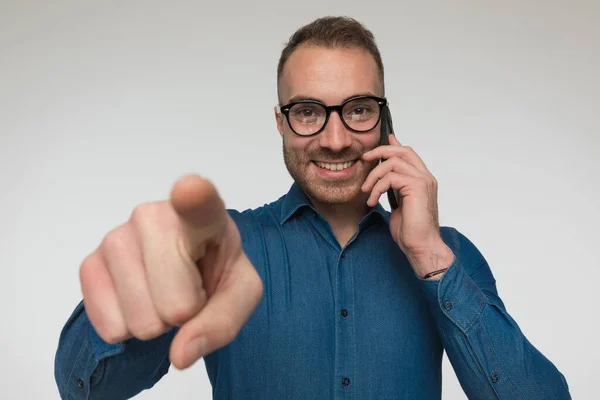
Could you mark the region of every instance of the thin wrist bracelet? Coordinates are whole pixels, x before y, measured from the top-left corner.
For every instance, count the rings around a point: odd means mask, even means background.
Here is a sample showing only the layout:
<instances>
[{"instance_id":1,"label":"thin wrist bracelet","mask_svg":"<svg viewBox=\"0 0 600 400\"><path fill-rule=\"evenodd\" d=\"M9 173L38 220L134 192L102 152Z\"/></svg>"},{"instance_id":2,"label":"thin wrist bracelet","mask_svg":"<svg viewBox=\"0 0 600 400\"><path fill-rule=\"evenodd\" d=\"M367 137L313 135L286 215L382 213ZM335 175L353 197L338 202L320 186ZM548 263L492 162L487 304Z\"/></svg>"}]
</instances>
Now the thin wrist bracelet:
<instances>
[{"instance_id":1,"label":"thin wrist bracelet","mask_svg":"<svg viewBox=\"0 0 600 400\"><path fill-rule=\"evenodd\" d=\"M437 270L429 273L424 276L423 279L427 279L434 276L438 275L445 272L449 268L442 268L444 269Z\"/></svg>"}]
</instances>

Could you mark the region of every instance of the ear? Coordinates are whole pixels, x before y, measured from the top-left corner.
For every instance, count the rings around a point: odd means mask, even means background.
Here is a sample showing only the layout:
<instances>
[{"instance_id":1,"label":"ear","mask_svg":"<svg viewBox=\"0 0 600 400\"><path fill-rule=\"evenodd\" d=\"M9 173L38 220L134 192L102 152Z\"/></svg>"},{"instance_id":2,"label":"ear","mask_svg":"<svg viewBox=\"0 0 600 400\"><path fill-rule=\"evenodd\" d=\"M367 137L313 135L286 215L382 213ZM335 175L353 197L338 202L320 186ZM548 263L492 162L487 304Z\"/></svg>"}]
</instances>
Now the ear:
<instances>
[{"instance_id":1,"label":"ear","mask_svg":"<svg viewBox=\"0 0 600 400\"><path fill-rule=\"evenodd\" d=\"M281 136L283 137L283 122L284 116L282 113L278 113L277 110L277 106L275 106L274 109L274 113L277 126L277 128Z\"/></svg>"}]
</instances>

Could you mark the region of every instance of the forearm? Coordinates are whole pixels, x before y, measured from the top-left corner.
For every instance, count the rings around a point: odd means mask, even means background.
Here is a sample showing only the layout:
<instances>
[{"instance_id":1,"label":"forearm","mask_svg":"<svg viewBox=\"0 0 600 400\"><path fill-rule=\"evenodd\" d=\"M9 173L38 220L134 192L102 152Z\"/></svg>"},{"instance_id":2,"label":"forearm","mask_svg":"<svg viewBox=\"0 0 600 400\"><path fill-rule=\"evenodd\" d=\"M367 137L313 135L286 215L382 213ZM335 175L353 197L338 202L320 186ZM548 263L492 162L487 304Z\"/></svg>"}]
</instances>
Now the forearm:
<instances>
[{"instance_id":1,"label":"forearm","mask_svg":"<svg viewBox=\"0 0 600 400\"><path fill-rule=\"evenodd\" d=\"M62 399L123 399L130 398L143 390L150 388L167 372L169 367L168 352L174 330L153 340L143 341L132 339L120 344L111 345L104 342L95 332L87 317L82 303L80 303L65 325L61 334L55 358L55 379Z\"/></svg>"}]
</instances>

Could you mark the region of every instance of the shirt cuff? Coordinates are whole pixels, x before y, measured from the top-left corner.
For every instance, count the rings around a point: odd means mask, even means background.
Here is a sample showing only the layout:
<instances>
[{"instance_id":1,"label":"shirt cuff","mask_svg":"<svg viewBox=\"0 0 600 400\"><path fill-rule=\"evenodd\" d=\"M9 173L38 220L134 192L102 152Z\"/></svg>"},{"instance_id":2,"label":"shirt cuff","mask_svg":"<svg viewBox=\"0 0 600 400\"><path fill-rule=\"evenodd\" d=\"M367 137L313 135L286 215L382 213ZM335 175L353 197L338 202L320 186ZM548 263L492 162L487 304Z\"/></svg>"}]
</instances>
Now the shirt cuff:
<instances>
[{"instance_id":1,"label":"shirt cuff","mask_svg":"<svg viewBox=\"0 0 600 400\"><path fill-rule=\"evenodd\" d=\"M105 342L98 334L89 320L86 313L85 313L83 301L81 301L77 307L73 314L77 315L81 312L82 314L83 324L88 326L90 340L92 347L92 353L96 361L99 361L110 356L122 353L125 349L125 343L123 342L112 344Z\"/></svg>"},{"instance_id":2,"label":"shirt cuff","mask_svg":"<svg viewBox=\"0 0 600 400\"><path fill-rule=\"evenodd\" d=\"M473 325L480 317L487 303L487 298L483 292L464 270L463 265L460 259L460 255L455 253L455 259L440 280L423 279L417 276L421 284L422 291L436 320L442 316L448 319L462 331L466 334Z\"/></svg>"},{"instance_id":3,"label":"shirt cuff","mask_svg":"<svg viewBox=\"0 0 600 400\"><path fill-rule=\"evenodd\" d=\"M93 327L90 322L90 335L92 346L93 352L95 359L99 361L107 357L123 353L125 350L125 343L121 342L113 344L106 343L97 333Z\"/></svg>"},{"instance_id":4,"label":"shirt cuff","mask_svg":"<svg viewBox=\"0 0 600 400\"><path fill-rule=\"evenodd\" d=\"M82 301L80 301L63 328L55 358L55 377L61 397L72 399L85 399L89 397L91 387L101 380L104 370L100 365L103 359L113 354L117 354L124 350L124 345L120 343L112 345L104 342L97 334L89 321Z\"/></svg>"}]
</instances>

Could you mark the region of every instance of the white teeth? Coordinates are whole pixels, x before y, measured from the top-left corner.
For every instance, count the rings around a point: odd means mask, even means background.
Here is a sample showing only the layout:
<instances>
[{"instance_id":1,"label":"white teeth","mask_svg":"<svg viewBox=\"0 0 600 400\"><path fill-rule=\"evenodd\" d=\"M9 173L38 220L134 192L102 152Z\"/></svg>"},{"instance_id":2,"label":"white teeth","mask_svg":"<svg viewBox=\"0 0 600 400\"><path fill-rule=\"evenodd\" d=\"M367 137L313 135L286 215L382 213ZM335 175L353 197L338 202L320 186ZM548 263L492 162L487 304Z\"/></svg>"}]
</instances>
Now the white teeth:
<instances>
[{"instance_id":1,"label":"white teeth","mask_svg":"<svg viewBox=\"0 0 600 400\"><path fill-rule=\"evenodd\" d=\"M326 169L334 171L339 171L348 168L353 165L354 161L348 161L350 162L340 163L329 163L315 162L316 165L320 167Z\"/></svg>"}]
</instances>

